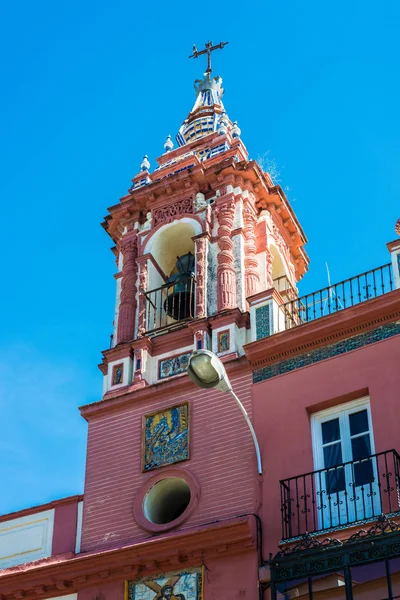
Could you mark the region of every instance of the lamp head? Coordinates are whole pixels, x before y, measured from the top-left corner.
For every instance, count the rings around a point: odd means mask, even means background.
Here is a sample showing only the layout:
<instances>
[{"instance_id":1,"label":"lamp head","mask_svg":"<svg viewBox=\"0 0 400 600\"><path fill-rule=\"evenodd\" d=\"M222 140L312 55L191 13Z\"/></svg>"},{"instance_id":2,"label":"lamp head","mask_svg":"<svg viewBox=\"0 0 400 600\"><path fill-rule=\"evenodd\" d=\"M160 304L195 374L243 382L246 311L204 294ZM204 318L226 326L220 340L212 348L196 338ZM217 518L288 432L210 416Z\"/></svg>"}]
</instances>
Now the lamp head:
<instances>
[{"instance_id":1,"label":"lamp head","mask_svg":"<svg viewBox=\"0 0 400 600\"><path fill-rule=\"evenodd\" d=\"M219 358L212 352L207 350L197 350L190 355L187 371L188 375L197 386L204 389L211 388L215 388L221 391L230 391L232 388L227 375L223 364Z\"/></svg>"}]
</instances>

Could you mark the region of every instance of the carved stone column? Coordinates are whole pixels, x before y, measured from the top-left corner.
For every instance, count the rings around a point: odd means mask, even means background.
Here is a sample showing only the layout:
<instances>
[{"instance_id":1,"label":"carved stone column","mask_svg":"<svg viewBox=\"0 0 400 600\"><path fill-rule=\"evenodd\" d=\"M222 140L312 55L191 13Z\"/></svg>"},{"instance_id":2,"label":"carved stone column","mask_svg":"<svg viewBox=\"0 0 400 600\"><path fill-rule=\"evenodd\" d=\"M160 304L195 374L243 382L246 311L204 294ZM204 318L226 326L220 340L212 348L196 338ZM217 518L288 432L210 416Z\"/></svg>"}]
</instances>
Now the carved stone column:
<instances>
[{"instance_id":1,"label":"carved stone column","mask_svg":"<svg viewBox=\"0 0 400 600\"><path fill-rule=\"evenodd\" d=\"M266 284L268 290L274 286L272 272L273 274L273 257L269 250L267 248L266 255Z\"/></svg>"},{"instance_id":2,"label":"carved stone column","mask_svg":"<svg viewBox=\"0 0 400 600\"><path fill-rule=\"evenodd\" d=\"M205 282L206 264L206 241L205 237L195 238L196 250L196 309L195 316L198 318L202 318L206 316L206 286Z\"/></svg>"},{"instance_id":3,"label":"carved stone column","mask_svg":"<svg viewBox=\"0 0 400 600\"><path fill-rule=\"evenodd\" d=\"M245 253L244 263L245 269L245 292L246 298L257 293L260 279L258 269L258 263L256 255L255 230L256 221L257 221L255 212L252 206L248 203L246 203L243 213L244 221Z\"/></svg>"},{"instance_id":4,"label":"carved stone column","mask_svg":"<svg viewBox=\"0 0 400 600\"><path fill-rule=\"evenodd\" d=\"M144 336L146 329L146 297L143 292L147 290L148 277L147 258L146 259L138 261L140 269L139 278L139 300L138 323L138 336Z\"/></svg>"},{"instance_id":5,"label":"carved stone column","mask_svg":"<svg viewBox=\"0 0 400 600\"><path fill-rule=\"evenodd\" d=\"M217 205L216 210L219 225L218 232L218 245L220 250L218 254L218 266L217 270L218 290L218 309L219 311L236 307L236 277L234 265L233 246L231 235L235 213L235 202L232 200L226 200Z\"/></svg>"},{"instance_id":6,"label":"carved stone column","mask_svg":"<svg viewBox=\"0 0 400 600\"><path fill-rule=\"evenodd\" d=\"M123 263L121 289L120 303L118 320L117 343L133 341L134 337L134 333L136 310L137 305L136 296L136 290L137 266L136 262L137 254L137 238L135 233L125 237L122 242L121 249L123 256Z\"/></svg>"}]
</instances>

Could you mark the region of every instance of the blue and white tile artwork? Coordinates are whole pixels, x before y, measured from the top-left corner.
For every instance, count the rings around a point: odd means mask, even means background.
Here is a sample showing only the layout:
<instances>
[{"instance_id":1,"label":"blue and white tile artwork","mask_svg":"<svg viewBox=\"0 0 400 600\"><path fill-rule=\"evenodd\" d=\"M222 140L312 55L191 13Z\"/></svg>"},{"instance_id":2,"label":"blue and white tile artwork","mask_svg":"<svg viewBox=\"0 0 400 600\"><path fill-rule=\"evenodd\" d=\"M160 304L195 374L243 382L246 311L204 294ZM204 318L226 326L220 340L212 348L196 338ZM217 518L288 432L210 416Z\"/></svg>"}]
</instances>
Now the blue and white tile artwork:
<instances>
[{"instance_id":1,"label":"blue and white tile artwork","mask_svg":"<svg viewBox=\"0 0 400 600\"><path fill-rule=\"evenodd\" d=\"M149 471L156 468L189 459L189 407L188 402L184 404L172 407L150 415L145 416L144 431L143 458L143 471Z\"/></svg>"},{"instance_id":2,"label":"blue and white tile artwork","mask_svg":"<svg viewBox=\"0 0 400 600\"><path fill-rule=\"evenodd\" d=\"M175 356L169 357L159 361L159 379L161 379L182 373L186 371L187 369L191 352L187 353Z\"/></svg>"},{"instance_id":3,"label":"blue and white tile artwork","mask_svg":"<svg viewBox=\"0 0 400 600\"><path fill-rule=\"evenodd\" d=\"M178 572L165 574L150 578L146 578L135 581L128 581L128 596L127 600L203 600L203 576L202 567L197 568L193 568Z\"/></svg>"},{"instance_id":4,"label":"blue and white tile artwork","mask_svg":"<svg viewBox=\"0 0 400 600\"><path fill-rule=\"evenodd\" d=\"M258 340L271 335L270 326L270 304L264 304L266 305L256 308L255 313L256 319L255 317L256 323L256 339Z\"/></svg>"}]
</instances>

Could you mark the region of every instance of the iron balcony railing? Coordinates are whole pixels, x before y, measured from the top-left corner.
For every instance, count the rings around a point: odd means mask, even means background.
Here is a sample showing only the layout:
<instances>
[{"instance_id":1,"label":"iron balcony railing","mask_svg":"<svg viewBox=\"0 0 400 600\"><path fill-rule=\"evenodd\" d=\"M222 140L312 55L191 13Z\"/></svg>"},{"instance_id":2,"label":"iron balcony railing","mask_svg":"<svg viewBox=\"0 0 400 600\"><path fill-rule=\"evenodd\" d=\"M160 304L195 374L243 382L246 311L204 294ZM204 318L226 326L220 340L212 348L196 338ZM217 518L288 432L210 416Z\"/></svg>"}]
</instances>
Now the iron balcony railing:
<instances>
[{"instance_id":1,"label":"iron balcony railing","mask_svg":"<svg viewBox=\"0 0 400 600\"><path fill-rule=\"evenodd\" d=\"M287 540L308 533L312 533L328 529L337 529L384 514L400 513L400 455L394 450L389 450L354 461L343 463L327 468L318 470L280 481L282 524L282 540Z\"/></svg>"},{"instance_id":2,"label":"iron balcony railing","mask_svg":"<svg viewBox=\"0 0 400 600\"><path fill-rule=\"evenodd\" d=\"M394 287L391 262L382 266L300 297L285 302L281 307L284 315L284 329L288 329L339 311L392 291Z\"/></svg>"},{"instance_id":3,"label":"iron balcony railing","mask_svg":"<svg viewBox=\"0 0 400 600\"><path fill-rule=\"evenodd\" d=\"M159 288L143 292L146 299L146 333L166 329L172 329L185 321L195 318L195 280L193 276L180 276L173 281L166 283Z\"/></svg>"}]
</instances>

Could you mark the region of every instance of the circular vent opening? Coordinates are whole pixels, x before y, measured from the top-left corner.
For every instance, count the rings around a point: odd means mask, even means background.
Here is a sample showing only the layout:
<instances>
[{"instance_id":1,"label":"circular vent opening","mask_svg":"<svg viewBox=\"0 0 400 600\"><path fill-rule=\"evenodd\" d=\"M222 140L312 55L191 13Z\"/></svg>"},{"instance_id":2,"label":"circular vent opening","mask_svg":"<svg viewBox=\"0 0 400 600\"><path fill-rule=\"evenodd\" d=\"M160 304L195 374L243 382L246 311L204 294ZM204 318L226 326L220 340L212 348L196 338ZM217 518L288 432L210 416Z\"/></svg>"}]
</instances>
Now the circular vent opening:
<instances>
[{"instance_id":1,"label":"circular vent opening","mask_svg":"<svg viewBox=\"0 0 400 600\"><path fill-rule=\"evenodd\" d=\"M176 519L185 511L189 504L191 496L190 487L183 479L175 477L169 477L158 482L150 489L145 498L143 504L143 509L145 517L151 522L155 524L166 524L171 522Z\"/></svg>"}]
</instances>

